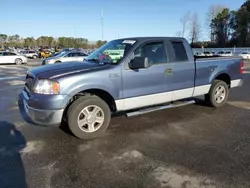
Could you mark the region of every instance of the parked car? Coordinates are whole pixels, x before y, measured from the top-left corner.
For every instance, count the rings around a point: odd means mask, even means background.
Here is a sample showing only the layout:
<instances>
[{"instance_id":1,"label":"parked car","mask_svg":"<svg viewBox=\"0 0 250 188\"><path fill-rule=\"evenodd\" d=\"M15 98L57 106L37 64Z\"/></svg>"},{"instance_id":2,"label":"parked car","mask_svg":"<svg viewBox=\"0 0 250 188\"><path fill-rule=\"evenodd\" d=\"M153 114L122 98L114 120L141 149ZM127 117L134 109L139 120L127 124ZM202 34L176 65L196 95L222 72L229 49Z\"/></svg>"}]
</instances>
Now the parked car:
<instances>
[{"instance_id":1,"label":"parked car","mask_svg":"<svg viewBox=\"0 0 250 188\"><path fill-rule=\"evenodd\" d=\"M62 52L61 52L55 55L45 59L42 61L42 65L58 63L72 61L78 61L82 62L87 56L88 58L88 54L85 53L80 51L64 51Z\"/></svg>"},{"instance_id":2,"label":"parked car","mask_svg":"<svg viewBox=\"0 0 250 188\"><path fill-rule=\"evenodd\" d=\"M204 55L207 56L213 56L214 54L213 53L208 51L204 51Z\"/></svg>"},{"instance_id":3,"label":"parked car","mask_svg":"<svg viewBox=\"0 0 250 188\"><path fill-rule=\"evenodd\" d=\"M225 52L223 51L219 51L214 55L223 56L224 56Z\"/></svg>"},{"instance_id":4,"label":"parked car","mask_svg":"<svg viewBox=\"0 0 250 188\"><path fill-rule=\"evenodd\" d=\"M36 51L32 50L27 50L23 51L20 53L29 58L36 59L38 58L38 53Z\"/></svg>"},{"instance_id":5,"label":"parked car","mask_svg":"<svg viewBox=\"0 0 250 188\"><path fill-rule=\"evenodd\" d=\"M40 53L39 57L42 58L47 58L52 55L52 52L48 50L42 50Z\"/></svg>"},{"instance_id":6,"label":"parked car","mask_svg":"<svg viewBox=\"0 0 250 188\"><path fill-rule=\"evenodd\" d=\"M227 56L225 57L232 56L233 56L233 53L229 51L227 51L221 56Z\"/></svg>"},{"instance_id":7,"label":"parked car","mask_svg":"<svg viewBox=\"0 0 250 188\"><path fill-rule=\"evenodd\" d=\"M238 55L244 59L250 59L250 52L243 52Z\"/></svg>"},{"instance_id":8,"label":"parked car","mask_svg":"<svg viewBox=\"0 0 250 188\"><path fill-rule=\"evenodd\" d=\"M196 52L195 51L194 56L199 56L197 57L201 56L205 56L205 54L201 52Z\"/></svg>"},{"instance_id":9,"label":"parked car","mask_svg":"<svg viewBox=\"0 0 250 188\"><path fill-rule=\"evenodd\" d=\"M20 98L23 102L26 114L30 117L30 121L42 126L60 125L62 121L66 121L70 129L74 135L82 139L91 139L100 135L106 130L110 123L111 115L120 112L126 113L128 117L168 108L186 105L195 102L191 98L205 94L205 100L210 106L218 108L226 104L229 94L229 89L241 86L243 77L243 69L244 63L241 57L223 58L225 57L198 58L195 60L189 43L184 38L152 37L140 37L138 38L129 38L113 40L107 43L94 52L82 63L75 62L43 66L29 70L26 77L26 82ZM114 59L104 54L111 49L119 49L121 45L125 50L121 59Z\"/></svg>"},{"instance_id":10,"label":"parked car","mask_svg":"<svg viewBox=\"0 0 250 188\"><path fill-rule=\"evenodd\" d=\"M27 57L26 57L23 55L17 53L4 51L0 51L0 64L14 64L14 63L18 65L22 64L23 63L27 63Z\"/></svg>"}]
</instances>

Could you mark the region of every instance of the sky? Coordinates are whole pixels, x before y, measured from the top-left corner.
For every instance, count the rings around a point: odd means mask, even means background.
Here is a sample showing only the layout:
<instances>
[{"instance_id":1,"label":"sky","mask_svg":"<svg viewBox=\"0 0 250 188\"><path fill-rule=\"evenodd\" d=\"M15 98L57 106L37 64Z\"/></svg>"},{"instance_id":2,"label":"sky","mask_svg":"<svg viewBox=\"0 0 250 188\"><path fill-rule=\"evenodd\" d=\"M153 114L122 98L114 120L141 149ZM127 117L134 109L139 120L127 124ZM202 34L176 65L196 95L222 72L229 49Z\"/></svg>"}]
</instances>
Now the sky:
<instances>
[{"instance_id":1,"label":"sky","mask_svg":"<svg viewBox=\"0 0 250 188\"><path fill-rule=\"evenodd\" d=\"M177 32L181 30L180 18L188 12L198 13L199 21L202 27L201 38L204 40L208 38L206 20L208 10L211 5L222 5L235 10L239 8L245 0L0 0L0 16L1 20L0 29L0 33L4 33L10 35L18 34L22 37L28 37L32 36L36 38L40 36L49 36L58 37L62 36L73 37L80 37L87 38L89 41L102 39L101 15L102 9L104 14L103 25L103 32L104 40L111 40L117 38L147 36L175 36ZM188 32L185 36L188 37Z\"/></svg>"}]
</instances>

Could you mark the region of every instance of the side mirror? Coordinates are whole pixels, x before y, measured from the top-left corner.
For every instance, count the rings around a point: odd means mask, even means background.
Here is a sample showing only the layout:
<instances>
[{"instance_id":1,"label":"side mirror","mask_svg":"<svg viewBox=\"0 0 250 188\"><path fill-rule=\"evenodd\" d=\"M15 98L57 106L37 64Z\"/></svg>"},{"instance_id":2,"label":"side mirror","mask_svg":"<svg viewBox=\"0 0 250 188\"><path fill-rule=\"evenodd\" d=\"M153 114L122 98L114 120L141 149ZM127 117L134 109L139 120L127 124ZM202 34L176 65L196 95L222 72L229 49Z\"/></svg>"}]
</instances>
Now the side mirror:
<instances>
[{"instance_id":1,"label":"side mirror","mask_svg":"<svg viewBox=\"0 0 250 188\"><path fill-rule=\"evenodd\" d=\"M136 57L130 61L129 66L130 69L138 69L145 68L149 67L148 58L140 57Z\"/></svg>"}]
</instances>

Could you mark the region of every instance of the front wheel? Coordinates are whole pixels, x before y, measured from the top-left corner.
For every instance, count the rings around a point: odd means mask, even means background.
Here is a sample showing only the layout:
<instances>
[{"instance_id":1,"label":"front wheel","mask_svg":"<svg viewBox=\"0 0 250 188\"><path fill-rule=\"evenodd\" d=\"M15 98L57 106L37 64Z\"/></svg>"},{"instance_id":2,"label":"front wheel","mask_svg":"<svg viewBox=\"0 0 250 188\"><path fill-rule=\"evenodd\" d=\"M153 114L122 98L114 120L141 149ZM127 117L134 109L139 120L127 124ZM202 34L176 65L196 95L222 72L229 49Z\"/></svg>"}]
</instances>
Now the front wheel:
<instances>
[{"instance_id":1,"label":"front wheel","mask_svg":"<svg viewBox=\"0 0 250 188\"><path fill-rule=\"evenodd\" d=\"M69 128L74 135L79 138L84 139L91 139L100 136L108 127L110 122L111 116L111 114L110 109L106 102L97 96L91 95L87 95L79 98L75 101L72 104L69 108L67 113L67 117Z\"/></svg>"},{"instance_id":2,"label":"front wheel","mask_svg":"<svg viewBox=\"0 0 250 188\"><path fill-rule=\"evenodd\" d=\"M224 106L226 104L229 94L229 89L227 83L226 83L223 81L219 80L215 80L212 85L208 94L205 95L205 99L206 101L210 106L218 108Z\"/></svg>"},{"instance_id":3,"label":"front wheel","mask_svg":"<svg viewBox=\"0 0 250 188\"><path fill-rule=\"evenodd\" d=\"M22 59L18 58L16 59L15 60L15 64L17 65L21 65L23 63Z\"/></svg>"},{"instance_id":4,"label":"front wheel","mask_svg":"<svg viewBox=\"0 0 250 188\"><path fill-rule=\"evenodd\" d=\"M35 59L39 58L35 55L31 58Z\"/></svg>"}]
</instances>

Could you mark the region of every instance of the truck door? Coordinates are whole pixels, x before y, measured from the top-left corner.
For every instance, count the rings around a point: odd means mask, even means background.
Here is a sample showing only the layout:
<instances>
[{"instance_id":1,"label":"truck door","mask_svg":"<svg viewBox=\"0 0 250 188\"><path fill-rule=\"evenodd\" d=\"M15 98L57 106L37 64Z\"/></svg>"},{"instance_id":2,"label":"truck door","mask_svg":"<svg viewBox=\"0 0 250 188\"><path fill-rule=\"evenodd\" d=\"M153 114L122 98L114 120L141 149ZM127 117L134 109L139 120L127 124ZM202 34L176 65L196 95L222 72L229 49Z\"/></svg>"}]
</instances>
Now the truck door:
<instances>
[{"instance_id":1,"label":"truck door","mask_svg":"<svg viewBox=\"0 0 250 188\"><path fill-rule=\"evenodd\" d=\"M166 75L165 70L169 67L168 62L168 56L166 50L165 42L162 40L144 42L133 52L133 57L128 60L124 65L125 65L122 71L123 81L122 80L123 88L123 97L122 102L123 110L134 109L152 105L161 104L172 100L172 94L168 92L169 90L167 84L169 79ZM130 69L128 65L131 59L136 56L145 58L144 57L148 58L149 63L149 67L141 69L134 70Z\"/></svg>"},{"instance_id":2,"label":"truck door","mask_svg":"<svg viewBox=\"0 0 250 188\"><path fill-rule=\"evenodd\" d=\"M181 40L174 40L172 41L168 41L167 44L168 49L171 55L170 56L170 61L168 64L167 73L169 81L168 90L174 91L173 92L173 100L176 100L188 98L193 96L195 81L195 65L194 63L193 54L190 47L188 43L186 43Z\"/></svg>"}]
</instances>

